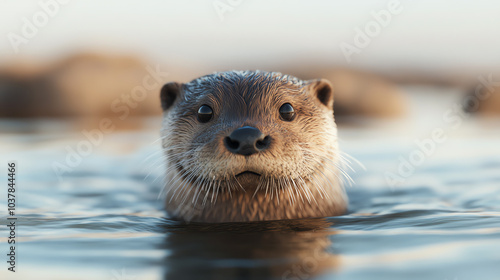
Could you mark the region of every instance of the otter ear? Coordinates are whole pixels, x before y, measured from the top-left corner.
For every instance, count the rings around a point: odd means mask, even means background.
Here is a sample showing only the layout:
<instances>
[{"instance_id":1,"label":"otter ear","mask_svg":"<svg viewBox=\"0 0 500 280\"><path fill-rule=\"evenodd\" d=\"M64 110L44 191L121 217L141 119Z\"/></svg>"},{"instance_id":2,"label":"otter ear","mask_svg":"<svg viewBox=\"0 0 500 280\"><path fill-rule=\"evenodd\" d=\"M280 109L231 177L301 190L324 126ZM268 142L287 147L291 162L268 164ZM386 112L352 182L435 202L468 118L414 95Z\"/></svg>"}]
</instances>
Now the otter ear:
<instances>
[{"instance_id":1,"label":"otter ear","mask_svg":"<svg viewBox=\"0 0 500 280\"><path fill-rule=\"evenodd\" d=\"M179 96L181 92L181 88L182 84L174 82L170 82L170 83L165 84L161 89L160 93L161 105L164 111L171 107Z\"/></svg>"},{"instance_id":2,"label":"otter ear","mask_svg":"<svg viewBox=\"0 0 500 280\"><path fill-rule=\"evenodd\" d=\"M315 95L318 100L324 105L330 109L333 109L333 87L331 83L327 80L325 79L317 79L319 80L315 80L311 81L308 87L311 94Z\"/></svg>"}]
</instances>

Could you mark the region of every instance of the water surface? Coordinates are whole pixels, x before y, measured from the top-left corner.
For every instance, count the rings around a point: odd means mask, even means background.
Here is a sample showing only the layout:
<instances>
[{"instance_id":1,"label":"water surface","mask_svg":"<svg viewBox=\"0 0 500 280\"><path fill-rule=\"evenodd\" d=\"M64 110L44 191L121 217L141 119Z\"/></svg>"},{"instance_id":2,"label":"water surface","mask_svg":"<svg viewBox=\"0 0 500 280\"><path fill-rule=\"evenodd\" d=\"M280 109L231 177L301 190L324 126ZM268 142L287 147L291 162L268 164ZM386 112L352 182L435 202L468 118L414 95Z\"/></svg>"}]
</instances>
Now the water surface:
<instances>
[{"instance_id":1,"label":"water surface","mask_svg":"<svg viewBox=\"0 0 500 280\"><path fill-rule=\"evenodd\" d=\"M16 159L18 166L18 264L16 273L9 272L5 263L1 264L1 279L324 279L500 279L500 123L466 119L458 130L439 122L420 124L371 123L369 127L353 123L340 127L341 148L364 164L366 171L354 163L355 172L350 172L357 184L348 188L350 200L349 213L340 217L242 224L183 224L167 219L158 196L161 186L163 165L158 141L157 120L150 120L151 127L140 131L121 131L106 135L103 143L93 148L92 152L59 180L52 168L53 162L63 162L68 153L66 147L74 147L83 138L79 130L70 130L68 124L48 121L37 122L38 131L27 133L4 133L0 150L2 157L0 173L5 179L7 161ZM401 159L408 158L416 148L415 139L425 139L434 126L446 129L447 141L436 146L435 151L400 184L391 186L386 179L387 172L396 173ZM6 190L2 188L0 204L2 224L6 223ZM0 227L1 253L7 252L7 229ZM20 123L4 120L2 127L20 127Z\"/></svg>"}]
</instances>

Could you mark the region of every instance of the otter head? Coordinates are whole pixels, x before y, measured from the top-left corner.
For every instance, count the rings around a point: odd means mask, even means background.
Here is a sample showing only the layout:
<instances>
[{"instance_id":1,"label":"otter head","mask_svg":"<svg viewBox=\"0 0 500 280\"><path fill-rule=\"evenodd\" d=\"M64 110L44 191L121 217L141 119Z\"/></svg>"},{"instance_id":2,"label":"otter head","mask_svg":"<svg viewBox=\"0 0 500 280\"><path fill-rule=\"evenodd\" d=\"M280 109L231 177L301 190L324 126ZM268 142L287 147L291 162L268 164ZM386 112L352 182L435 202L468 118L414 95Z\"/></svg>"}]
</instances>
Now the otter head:
<instances>
[{"instance_id":1,"label":"otter head","mask_svg":"<svg viewBox=\"0 0 500 280\"><path fill-rule=\"evenodd\" d=\"M204 76L185 84L169 83L161 89L161 103L164 111L162 135L162 144L167 162L166 209L172 216L185 220L212 222L271 220L328 216L341 214L345 210L346 198L339 180L338 164L339 160L336 129L333 114L333 92L331 84L323 79L305 81L275 72L249 71L230 71Z\"/></svg>"}]
</instances>

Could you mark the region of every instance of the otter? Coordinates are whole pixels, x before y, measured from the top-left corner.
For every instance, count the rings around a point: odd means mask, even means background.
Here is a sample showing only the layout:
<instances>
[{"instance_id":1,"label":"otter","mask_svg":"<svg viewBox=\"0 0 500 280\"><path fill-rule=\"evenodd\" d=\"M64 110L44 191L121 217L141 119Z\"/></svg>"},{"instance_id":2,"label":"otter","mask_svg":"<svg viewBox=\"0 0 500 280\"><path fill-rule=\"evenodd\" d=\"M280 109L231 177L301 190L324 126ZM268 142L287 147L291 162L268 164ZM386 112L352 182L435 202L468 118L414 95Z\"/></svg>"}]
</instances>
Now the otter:
<instances>
[{"instance_id":1,"label":"otter","mask_svg":"<svg viewBox=\"0 0 500 280\"><path fill-rule=\"evenodd\" d=\"M347 198L342 182L341 157L338 146L336 125L333 112L333 88L331 83L325 79L303 80L276 72L254 71L227 71L207 75L183 84L175 82L166 83L161 89L160 96L163 113L161 136L164 155L167 164L164 194L167 213L173 218L185 221L215 223L295 219L334 216L344 214L347 206Z\"/></svg>"}]
</instances>

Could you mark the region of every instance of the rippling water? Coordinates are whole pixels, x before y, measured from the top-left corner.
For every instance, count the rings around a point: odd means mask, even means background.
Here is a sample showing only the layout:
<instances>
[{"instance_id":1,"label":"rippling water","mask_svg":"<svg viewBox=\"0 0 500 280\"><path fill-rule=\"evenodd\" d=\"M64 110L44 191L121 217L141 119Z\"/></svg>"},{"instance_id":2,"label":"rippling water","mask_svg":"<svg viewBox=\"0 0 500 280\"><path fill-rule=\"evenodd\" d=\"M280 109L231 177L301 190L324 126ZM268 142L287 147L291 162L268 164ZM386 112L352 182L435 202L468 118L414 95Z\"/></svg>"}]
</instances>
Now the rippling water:
<instances>
[{"instance_id":1,"label":"rippling water","mask_svg":"<svg viewBox=\"0 0 500 280\"><path fill-rule=\"evenodd\" d=\"M77 131L60 134L68 125L42 122L31 125L43 131L18 134L3 134L0 149L2 160L0 174L5 179L7 161L16 159L18 166L18 260L16 273L8 272L5 261L1 266L0 275L2 279L308 279L500 279L500 123L466 119L459 129L452 129L436 122L402 124L374 123L368 129L357 124L340 127L341 147L364 164L366 171L353 163L356 173L350 172L357 184L348 188L350 203L349 213L343 216L318 219L240 224L182 224L166 219L158 196L161 185L162 166L156 127L140 131L118 132L106 135L104 141L59 181L51 167L54 161L64 162L66 146L74 147L83 136ZM408 158L417 147L413 140L427 138L431 128L442 126L446 129L447 141L436 146L435 151L400 184L391 186L385 178L387 172L397 173L401 158ZM8 230L3 225L0 229L1 253L6 256ZM2 188L0 205L2 224L6 223L6 190ZM14 128L22 124L3 120L2 126Z\"/></svg>"}]
</instances>

